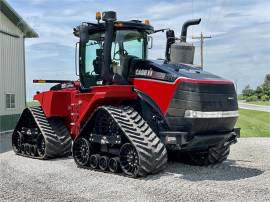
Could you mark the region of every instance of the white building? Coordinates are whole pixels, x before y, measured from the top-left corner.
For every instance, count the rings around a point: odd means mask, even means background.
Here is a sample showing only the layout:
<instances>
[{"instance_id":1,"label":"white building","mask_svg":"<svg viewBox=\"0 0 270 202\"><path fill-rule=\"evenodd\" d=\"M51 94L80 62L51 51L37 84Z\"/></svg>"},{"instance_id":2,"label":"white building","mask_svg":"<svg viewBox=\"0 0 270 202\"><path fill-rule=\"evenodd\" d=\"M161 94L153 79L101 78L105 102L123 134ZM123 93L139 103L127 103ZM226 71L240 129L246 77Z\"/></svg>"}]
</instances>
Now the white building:
<instances>
[{"instance_id":1,"label":"white building","mask_svg":"<svg viewBox=\"0 0 270 202\"><path fill-rule=\"evenodd\" d=\"M25 107L26 101L26 93L25 70L25 49L24 44L25 38L31 38L38 37L38 35L18 14L5 0L0 0L0 132L12 130L16 123L22 111Z\"/></svg>"}]
</instances>

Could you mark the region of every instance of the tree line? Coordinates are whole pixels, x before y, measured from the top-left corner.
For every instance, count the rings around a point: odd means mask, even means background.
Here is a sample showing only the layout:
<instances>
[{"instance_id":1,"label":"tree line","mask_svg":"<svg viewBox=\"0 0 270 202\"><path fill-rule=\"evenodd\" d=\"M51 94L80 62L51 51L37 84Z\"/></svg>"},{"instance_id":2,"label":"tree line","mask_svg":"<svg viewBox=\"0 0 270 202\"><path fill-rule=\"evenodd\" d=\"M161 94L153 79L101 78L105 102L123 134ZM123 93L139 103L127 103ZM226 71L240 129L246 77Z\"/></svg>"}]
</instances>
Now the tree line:
<instances>
[{"instance_id":1,"label":"tree line","mask_svg":"<svg viewBox=\"0 0 270 202\"><path fill-rule=\"evenodd\" d=\"M270 74L267 74L264 79L264 80L263 84L259 85L256 89L253 89L249 86L251 85L247 85L242 91L241 99L243 99L247 101L247 102L260 101L269 101L270 99Z\"/></svg>"}]
</instances>

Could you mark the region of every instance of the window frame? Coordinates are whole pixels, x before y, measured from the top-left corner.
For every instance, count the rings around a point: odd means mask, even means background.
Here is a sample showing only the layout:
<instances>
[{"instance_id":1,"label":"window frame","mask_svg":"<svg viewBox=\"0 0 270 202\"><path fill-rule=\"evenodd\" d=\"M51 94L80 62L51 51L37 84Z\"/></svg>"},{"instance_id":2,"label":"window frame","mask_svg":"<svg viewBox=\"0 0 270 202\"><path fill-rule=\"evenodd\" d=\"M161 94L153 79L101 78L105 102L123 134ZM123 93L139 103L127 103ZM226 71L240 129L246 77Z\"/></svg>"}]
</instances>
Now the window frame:
<instances>
[{"instance_id":1,"label":"window frame","mask_svg":"<svg viewBox=\"0 0 270 202\"><path fill-rule=\"evenodd\" d=\"M5 94L5 109L9 110L16 109L16 94L14 93L8 92L6 93ZM9 104L8 101L8 95L9 97ZM11 98L13 97L14 99Z\"/></svg>"}]
</instances>

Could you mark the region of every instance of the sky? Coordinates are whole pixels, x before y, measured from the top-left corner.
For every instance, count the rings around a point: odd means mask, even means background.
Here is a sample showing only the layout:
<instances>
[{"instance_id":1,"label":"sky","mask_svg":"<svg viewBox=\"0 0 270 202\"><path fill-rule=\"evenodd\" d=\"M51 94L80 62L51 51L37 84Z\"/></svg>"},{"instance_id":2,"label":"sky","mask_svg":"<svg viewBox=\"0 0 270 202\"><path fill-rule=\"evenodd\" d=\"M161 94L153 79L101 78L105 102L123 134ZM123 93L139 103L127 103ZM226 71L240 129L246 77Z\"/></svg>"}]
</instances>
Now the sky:
<instances>
[{"instance_id":1,"label":"sky","mask_svg":"<svg viewBox=\"0 0 270 202\"><path fill-rule=\"evenodd\" d=\"M39 38L33 39L26 39L26 68L27 90L27 100L31 100L33 95L37 91L47 90L49 86L45 84L33 84L32 79L79 79L75 74L75 45L78 40L72 33L74 27L78 26L82 22L95 22L95 12L113 10L117 12L117 16L119 20L127 20L138 19L140 20L149 19L151 24L155 29L166 28L174 29L177 36L180 35L182 24L187 20L194 18L202 18L201 25L194 26L188 30L188 37L187 41L192 42L196 46L195 59L196 64L200 64L200 52L199 41L192 39L192 36L197 36L202 32L206 35L211 35L212 39L206 39L204 49L204 69L227 79L234 81L237 86L238 93L248 84L254 88L262 83L265 75L270 72L270 0L217 0L213 1L207 0L172 0L168 1L154 0L135 0L130 1L119 0L115 1L111 0L106 1L94 0L8 0L8 2L39 35ZM154 45L149 54L150 59L164 58L164 54L166 42L165 33L158 33L153 35Z\"/></svg>"}]
</instances>

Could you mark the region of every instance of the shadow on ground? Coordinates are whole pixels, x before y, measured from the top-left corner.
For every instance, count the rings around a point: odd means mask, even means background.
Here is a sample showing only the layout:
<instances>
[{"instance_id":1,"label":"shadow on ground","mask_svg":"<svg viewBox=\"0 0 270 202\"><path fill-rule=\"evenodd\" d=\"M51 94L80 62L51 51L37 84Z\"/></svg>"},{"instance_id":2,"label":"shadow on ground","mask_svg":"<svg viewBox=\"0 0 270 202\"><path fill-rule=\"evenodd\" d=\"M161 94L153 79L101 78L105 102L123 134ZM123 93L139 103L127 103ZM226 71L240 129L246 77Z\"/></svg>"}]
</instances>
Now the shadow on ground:
<instances>
[{"instance_id":1,"label":"shadow on ground","mask_svg":"<svg viewBox=\"0 0 270 202\"><path fill-rule=\"evenodd\" d=\"M169 162L166 169L162 173L154 175L151 175L145 178L139 178L142 180L155 180L165 176L172 176L176 178L183 179L196 182L197 181L211 180L216 181L228 181L239 180L254 177L262 174L264 172L258 169L249 167L245 167L241 165L236 164L242 161L240 160L236 161L232 160L227 160L220 164L213 165L209 166L192 166L187 164L175 162ZM6 134L4 135L0 135L0 153L3 153L12 150L11 141L11 134ZM68 159L72 159L72 157L68 157L64 158L51 159L54 161L64 160Z\"/></svg>"},{"instance_id":2,"label":"shadow on ground","mask_svg":"<svg viewBox=\"0 0 270 202\"><path fill-rule=\"evenodd\" d=\"M194 182L207 180L214 181L231 181L244 179L254 177L262 174L264 172L256 168L246 167L240 165L236 165L237 161L231 160L227 160L220 164L213 165L209 166L193 166L186 164L174 162L170 162L167 167L161 174L148 176L145 180L153 180L158 179L164 176L172 176L176 178L183 179L190 181L194 181Z\"/></svg>"}]
</instances>

